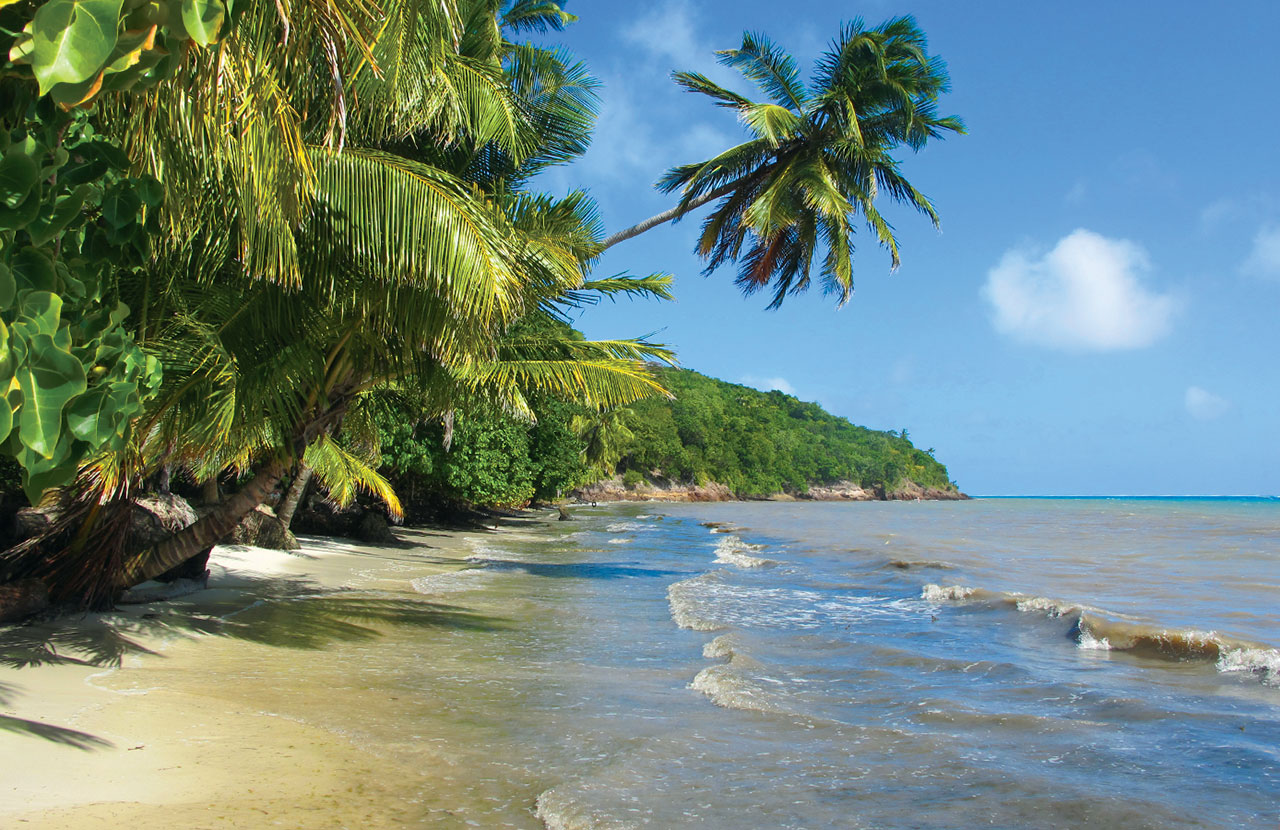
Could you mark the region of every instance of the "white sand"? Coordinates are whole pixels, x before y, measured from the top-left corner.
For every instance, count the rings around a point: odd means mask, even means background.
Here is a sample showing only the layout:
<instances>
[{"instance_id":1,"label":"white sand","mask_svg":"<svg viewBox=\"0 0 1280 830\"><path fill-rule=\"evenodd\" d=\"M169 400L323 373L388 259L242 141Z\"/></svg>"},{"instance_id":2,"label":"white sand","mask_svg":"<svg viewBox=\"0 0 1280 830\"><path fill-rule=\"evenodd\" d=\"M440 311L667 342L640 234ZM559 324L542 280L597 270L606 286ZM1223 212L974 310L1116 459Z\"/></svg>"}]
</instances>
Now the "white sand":
<instances>
[{"instance_id":1,"label":"white sand","mask_svg":"<svg viewBox=\"0 0 1280 830\"><path fill-rule=\"evenodd\" d=\"M0 777L0 827L80 828L313 827L400 827L408 817L379 795L380 782L432 775L432 770L388 769L388 762L334 732L273 713L271 688L225 684L219 665L243 667L260 658L263 666L279 661L280 649L262 643L200 633L198 622L225 617L284 585L305 592L351 588L380 591L408 591L403 574L453 570L469 552L460 534L408 530L399 534L415 548L364 547L338 540L304 539L304 549L293 554L246 547L216 548L209 589L167 602L125 607L110 614L63 619L45 626L0 631ZM95 657L99 665L56 663L12 668L9 663L41 641L53 642L62 660ZM110 645L122 636L134 642L117 666L105 665L100 650L76 648L75 639L89 634Z\"/></svg>"}]
</instances>

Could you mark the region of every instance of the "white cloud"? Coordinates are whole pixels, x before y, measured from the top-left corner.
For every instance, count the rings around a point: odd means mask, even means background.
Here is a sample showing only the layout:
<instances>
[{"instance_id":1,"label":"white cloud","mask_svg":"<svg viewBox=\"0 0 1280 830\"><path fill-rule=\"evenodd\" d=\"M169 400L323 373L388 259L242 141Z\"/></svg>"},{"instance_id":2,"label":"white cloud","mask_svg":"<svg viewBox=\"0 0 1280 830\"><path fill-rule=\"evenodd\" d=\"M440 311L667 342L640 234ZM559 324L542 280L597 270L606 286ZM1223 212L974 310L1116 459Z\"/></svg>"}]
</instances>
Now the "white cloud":
<instances>
[{"instance_id":1,"label":"white cloud","mask_svg":"<svg viewBox=\"0 0 1280 830\"><path fill-rule=\"evenodd\" d=\"M760 378L752 376L744 376L741 381L744 384L754 387L763 391L777 390L796 398L797 394L795 388L784 378L780 377L764 378Z\"/></svg>"},{"instance_id":2,"label":"white cloud","mask_svg":"<svg viewBox=\"0 0 1280 830\"><path fill-rule=\"evenodd\" d=\"M1229 401L1204 389L1197 386L1190 386L1186 391L1184 401L1187 412L1193 417L1200 420L1211 420L1222 416L1229 410L1231 405Z\"/></svg>"},{"instance_id":3,"label":"white cloud","mask_svg":"<svg viewBox=\"0 0 1280 830\"><path fill-rule=\"evenodd\" d=\"M1163 294L1143 286L1140 277L1151 268L1144 248L1132 242L1108 238L1080 228L1059 241L1051 251L1037 258L1035 252L1017 248L1006 252L998 265L990 270L982 293L995 309L994 326L1001 332L1028 343L1057 348L1102 351L1146 347L1166 334L1181 303L1171 294Z\"/></svg>"},{"instance_id":4,"label":"white cloud","mask_svg":"<svg viewBox=\"0 0 1280 830\"><path fill-rule=\"evenodd\" d=\"M715 54L716 50L736 45L731 43L715 45L702 37L697 5L687 0L668 0L638 17L621 31L625 41L643 50L651 60L666 71L678 70L699 72L724 85L740 85L743 81L738 73L719 65Z\"/></svg>"},{"instance_id":5,"label":"white cloud","mask_svg":"<svg viewBox=\"0 0 1280 830\"><path fill-rule=\"evenodd\" d=\"M1242 272L1250 275L1273 278L1280 278L1280 225L1269 225L1261 228L1255 236L1250 254L1241 267Z\"/></svg>"}]
</instances>

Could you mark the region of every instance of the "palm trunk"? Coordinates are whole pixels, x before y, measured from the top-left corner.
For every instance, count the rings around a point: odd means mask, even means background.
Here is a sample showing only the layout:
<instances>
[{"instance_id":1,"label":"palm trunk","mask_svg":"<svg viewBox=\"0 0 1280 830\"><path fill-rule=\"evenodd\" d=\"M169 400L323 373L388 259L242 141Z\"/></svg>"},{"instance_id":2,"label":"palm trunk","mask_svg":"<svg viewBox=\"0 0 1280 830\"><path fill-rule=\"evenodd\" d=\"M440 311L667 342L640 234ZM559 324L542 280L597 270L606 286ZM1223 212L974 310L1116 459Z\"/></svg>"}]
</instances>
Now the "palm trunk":
<instances>
[{"instance_id":1,"label":"palm trunk","mask_svg":"<svg viewBox=\"0 0 1280 830\"><path fill-rule=\"evenodd\" d=\"M678 218L704 205L729 193L742 183L736 181L725 185L690 201L687 205L679 205L614 234L604 240L601 251L606 250L616 244L639 235L648 230Z\"/></svg>"},{"instance_id":2,"label":"palm trunk","mask_svg":"<svg viewBox=\"0 0 1280 830\"><path fill-rule=\"evenodd\" d=\"M287 492L276 513L277 517L287 530L290 526L295 513L302 500L308 485L315 471L304 462L300 462L298 473Z\"/></svg>"},{"instance_id":3,"label":"palm trunk","mask_svg":"<svg viewBox=\"0 0 1280 830\"><path fill-rule=\"evenodd\" d=\"M201 500L204 505L213 505L220 502L219 482L216 473L201 484Z\"/></svg>"},{"instance_id":4,"label":"palm trunk","mask_svg":"<svg viewBox=\"0 0 1280 830\"><path fill-rule=\"evenodd\" d=\"M216 544L235 528L243 517L264 501L280 480L284 472L284 463L277 459L266 464L245 487L190 526L137 556L123 568L119 588L127 588L156 577L181 564L200 552Z\"/></svg>"}]
</instances>

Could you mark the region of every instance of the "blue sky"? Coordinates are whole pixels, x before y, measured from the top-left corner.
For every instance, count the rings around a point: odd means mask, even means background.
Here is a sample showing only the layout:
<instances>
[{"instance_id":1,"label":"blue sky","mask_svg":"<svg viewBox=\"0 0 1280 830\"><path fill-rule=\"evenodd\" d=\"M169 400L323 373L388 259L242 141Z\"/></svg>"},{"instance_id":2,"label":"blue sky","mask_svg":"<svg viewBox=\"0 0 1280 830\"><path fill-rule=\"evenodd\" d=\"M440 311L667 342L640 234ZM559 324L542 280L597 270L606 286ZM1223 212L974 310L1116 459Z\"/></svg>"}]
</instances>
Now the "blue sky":
<instances>
[{"instance_id":1,"label":"blue sky","mask_svg":"<svg viewBox=\"0 0 1280 830\"><path fill-rule=\"evenodd\" d=\"M953 87L941 110L963 117L969 130L905 159L904 172L940 209L942 233L916 214L888 209L901 243L903 267L890 275L888 255L863 234L855 262L856 294L842 310L816 290L770 313L765 298L738 295L729 269L704 279L693 249L700 214L621 244L607 253L596 273L667 271L676 275L677 302L593 307L578 322L590 337L649 334L676 347L683 365L726 380L782 390L875 429L908 429L917 447L934 448L962 489L974 494L1231 494L1280 492L1280 388L1275 367L1280 348L1280 161L1277 157L1280 2L1237 2L1211 8L1203 3L1025 2L724 2L571 3L581 21L554 38L583 59L603 83L601 119L588 156L543 178L546 189L588 188L614 231L672 205L651 184L671 165L704 159L743 138L731 114L679 89L668 79L672 69L693 69L747 92L748 87L714 62L713 50L737 46L743 30L764 31L808 67L845 21L859 14L871 23L912 13L949 66Z\"/></svg>"}]
</instances>

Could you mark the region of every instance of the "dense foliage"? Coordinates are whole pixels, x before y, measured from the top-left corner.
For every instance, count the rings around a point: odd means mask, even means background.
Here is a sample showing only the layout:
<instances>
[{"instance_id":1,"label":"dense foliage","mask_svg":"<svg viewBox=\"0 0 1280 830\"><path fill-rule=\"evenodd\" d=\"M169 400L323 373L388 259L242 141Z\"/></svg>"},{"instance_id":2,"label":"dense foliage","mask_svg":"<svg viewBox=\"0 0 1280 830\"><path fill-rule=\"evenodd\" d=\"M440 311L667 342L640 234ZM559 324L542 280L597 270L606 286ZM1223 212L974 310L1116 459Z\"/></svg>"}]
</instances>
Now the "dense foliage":
<instances>
[{"instance_id":1,"label":"dense foliage","mask_svg":"<svg viewBox=\"0 0 1280 830\"><path fill-rule=\"evenodd\" d=\"M724 484L739 496L756 496L782 492L803 493L811 486L848 480L868 489L891 490L908 480L928 488L953 489L946 468L928 452L915 448L906 433L873 431L826 412L817 404L804 402L778 391L764 392L710 378L688 370L666 369L658 371L663 383L675 396L673 400L650 399L633 404L626 422L634 437L622 450L617 469L693 483L715 481Z\"/></svg>"},{"instance_id":2,"label":"dense foliage","mask_svg":"<svg viewBox=\"0 0 1280 830\"><path fill-rule=\"evenodd\" d=\"M629 488L656 478L684 484L724 483L739 498L785 493L803 494L812 486L848 481L883 494L912 482L924 488L953 491L946 468L929 452L914 448L905 430L901 433L869 430L786 394L726 383L689 370L661 369L658 374L675 399L651 398L610 413L593 413L583 407L544 397L534 405L535 423L488 408L457 415L446 450L444 424L438 420L415 423L413 412L392 410L379 417L382 469L408 504L410 515L429 513L441 500L479 505L513 505L552 500L571 489L618 473Z\"/></svg>"},{"instance_id":3,"label":"dense foliage","mask_svg":"<svg viewBox=\"0 0 1280 830\"><path fill-rule=\"evenodd\" d=\"M492 506L524 505L534 500L549 501L590 479L581 441L572 428L572 418L582 407L545 397L533 403L534 423L517 418L489 406L456 415L446 448L444 424L439 419L415 423L410 413L393 411L379 418L382 469L405 501L412 517L431 515L433 506L443 501Z\"/></svg>"}]
</instances>

